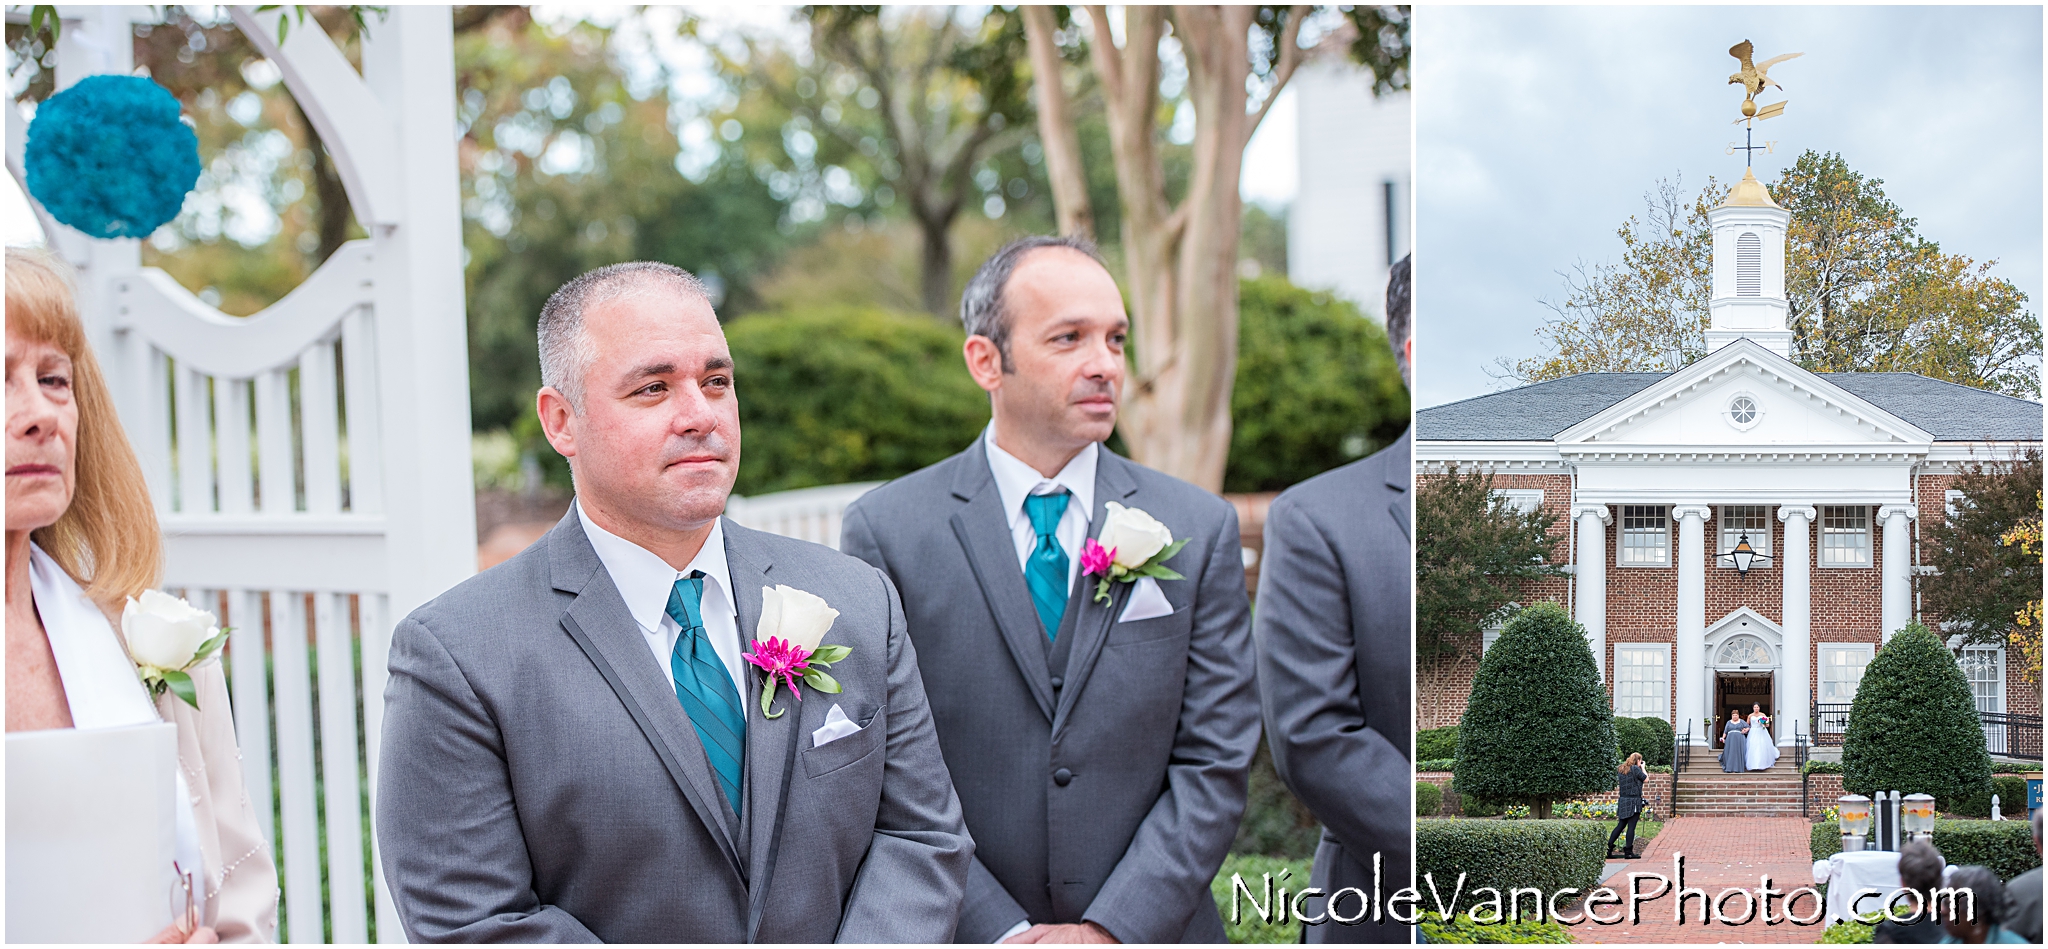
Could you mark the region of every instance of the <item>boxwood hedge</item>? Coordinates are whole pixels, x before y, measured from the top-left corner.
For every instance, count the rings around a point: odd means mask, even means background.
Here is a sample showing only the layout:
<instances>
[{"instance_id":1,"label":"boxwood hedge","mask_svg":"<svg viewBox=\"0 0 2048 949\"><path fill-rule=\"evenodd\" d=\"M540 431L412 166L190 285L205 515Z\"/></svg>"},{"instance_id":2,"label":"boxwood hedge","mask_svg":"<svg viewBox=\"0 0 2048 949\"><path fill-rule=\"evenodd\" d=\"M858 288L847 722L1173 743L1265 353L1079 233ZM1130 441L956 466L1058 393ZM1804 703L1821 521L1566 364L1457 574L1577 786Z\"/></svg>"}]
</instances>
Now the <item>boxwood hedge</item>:
<instances>
[{"instance_id":1,"label":"boxwood hedge","mask_svg":"<svg viewBox=\"0 0 2048 949\"><path fill-rule=\"evenodd\" d=\"M1441 809L1443 794L1441 788L1435 784L1425 781L1417 781L1416 786L1416 815L1420 817L1428 817L1437 815Z\"/></svg>"},{"instance_id":2,"label":"boxwood hedge","mask_svg":"<svg viewBox=\"0 0 2048 949\"><path fill-rule=\"evenodd\" d=\"M1458 739L1458 728L1456 725L1439 728L1416 731L1414 748L1416 760L1448 760L1454 758Z\"/></svg>"},{"instance_id":3,"label":"boxwood hedge","mask_svg":"<svg viewBox=\"0 0 2048 949\"><path fill-rule=\"evenodd\" d=\"M1585 890L1597 885L1603 868L1607 827L1599 822L1569 819L1504 821L1446 820L1418 821L1416 843L1418 883L1426 907L1435 908L1438 896L1448 905L1458 889L1454 913L1475 905L1474 890L1491 887L1505 895L1512 888L1539 887L1547 894L1566 887Z\"/></svg>"},{"instance_id":4,"label":"boxwood hedge","mask_svg":"<svg viewBox=\"0 0 2048 949\"><path fill-rule=\"evenodd\" d=\"M2030 824L2023 820L1992 821L1990 820L1936 820L1933 844L1951 866L1980 865L1990 868L2006 881L2041 864L2040 856L2034 849ZM1813 825L1810 840L1812 858L1817 862L1840 852L1840 830L1837 822L1829 821Z\"/></svg>"}]
</instances>

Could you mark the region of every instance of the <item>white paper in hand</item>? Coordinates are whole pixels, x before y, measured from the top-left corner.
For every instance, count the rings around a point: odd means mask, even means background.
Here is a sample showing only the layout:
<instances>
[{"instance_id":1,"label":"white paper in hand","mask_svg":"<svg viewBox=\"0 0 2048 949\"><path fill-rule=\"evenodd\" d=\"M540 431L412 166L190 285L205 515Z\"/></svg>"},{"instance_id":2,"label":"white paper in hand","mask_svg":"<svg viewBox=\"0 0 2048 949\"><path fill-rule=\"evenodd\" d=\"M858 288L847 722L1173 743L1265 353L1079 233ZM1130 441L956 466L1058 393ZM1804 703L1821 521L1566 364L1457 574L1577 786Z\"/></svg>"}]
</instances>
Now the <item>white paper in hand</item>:
<instances>
[{"instance_id":1,"label":"white paper in hand","mask_svg":"<svg viewBox=\"0 0 2048 949\"><path fill-rule=\"evenodd\" d=\"M1163 593L1155 578L1143 577L1137 581L1119 622L1132 622L1171 614L1174 609Z\"/></svg>"},{"instance_id":2,"label":"white paper in hand","mask_svg":"<svg viewBox=\"0 0 2048 949\"><path fill-rule=\"evenodd\" d=\"M824 724L813 732L814 747L822 746L860 731L860 726L850 720L839 705L835 704L829 711Z\"/></svg>"},{"instance_id":3,"label":"white paper in hand","mask_svg":"<svg viewBox=\"0 0 2048 949\"><path fill-rule=\"evenodd\" d=\"M6 737L6 941L11 942L139 943L171 923L175 812L176 734L174 725L162 723L101 729L18 732Z\"/></svg>"}]
</instances>

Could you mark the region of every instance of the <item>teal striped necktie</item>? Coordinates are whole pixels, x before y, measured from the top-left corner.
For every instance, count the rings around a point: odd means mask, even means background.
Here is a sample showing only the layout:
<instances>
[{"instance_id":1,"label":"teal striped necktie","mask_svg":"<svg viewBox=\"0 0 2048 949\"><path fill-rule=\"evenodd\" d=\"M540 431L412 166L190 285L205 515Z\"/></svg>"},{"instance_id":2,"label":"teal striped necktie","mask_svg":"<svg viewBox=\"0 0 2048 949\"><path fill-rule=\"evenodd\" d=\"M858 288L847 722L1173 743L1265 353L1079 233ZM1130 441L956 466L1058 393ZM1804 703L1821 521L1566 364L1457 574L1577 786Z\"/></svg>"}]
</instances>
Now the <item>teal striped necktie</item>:
<instances>
[{"instance_id":1,"label":"teal striped necktie","mask_svg":"<svg viewBox=\"0 0 2048 949\"><path fill-rule=\"evenodd\" d=\"M1028 559L1025 572L1030 594L1049 641L1055 638L1060 627L1068 597L1067 580L1069 559L1056 537L1056 531L1071 498L1070 493L1063 488L1054 493L1027 496L1023 504L1037 538L1037 543Z\"/></svg>"},{"instance_id":2,"label":"teal striped necktie","mask_svg":"<svg viewBox=\"0 0 2048 949\"><path fill-rule=\"evenodd\" d=\"M705 574L693 570L688 577L675 581L665 611L681 629L670 659L676 694L692 724L735 816L740 812L746 724L738 693L727 669L710 642L702 621L701 605Z\"/></svg>"}]
</instances>

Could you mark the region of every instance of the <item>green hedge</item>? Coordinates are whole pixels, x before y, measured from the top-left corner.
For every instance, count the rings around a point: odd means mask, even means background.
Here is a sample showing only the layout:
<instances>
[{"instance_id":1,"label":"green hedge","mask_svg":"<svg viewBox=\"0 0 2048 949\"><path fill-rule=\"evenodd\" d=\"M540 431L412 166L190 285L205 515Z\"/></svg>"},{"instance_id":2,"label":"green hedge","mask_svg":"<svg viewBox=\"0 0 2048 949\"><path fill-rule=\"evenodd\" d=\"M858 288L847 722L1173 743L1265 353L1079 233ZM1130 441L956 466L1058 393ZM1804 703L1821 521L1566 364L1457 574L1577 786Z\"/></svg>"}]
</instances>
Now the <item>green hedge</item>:
<instances>
[{"instance_id":1,"label":"green hedge","mask_svg":"<svg viewBox=\"0 0 2048 949\"><path fill-rule=\"evenodd\" d=\"M1998 761L1993 763L1992 770L1994 774L2013 774L2039 776L2043 771L2043 765L2039 762L2020 762Z\"/></svg>"},{"instance_id":2,"label":"green hedge","mask_svg":"<svg viewBox=\"0 0 2048 949\"><path fill-rule=\"evenodd\" d=\"M1539 817L1547 817L1549 803L1616 789L1614 722L1611 703L1582 627L1556 602L1542 601L1521 610L1505 624L1497 641L1481 660L1460 725L1454 788L1495 800L1528 803Z\"/></svg>"},{"instance_id":3,"label":"green hedge","mask_svg":"<svg viewBox=\"0 0 2048 949\"><path fill-rule=\"evenodd\" d=\"M1459 794L1460 810L1463 816L1477 818L1495 817L1503 814L1508 807L1509 803L1483 799L1471 794Z\"/></svg>"},{"instance_id":4,"label":"green hedge","mask_svg":"<svg viewBox=\"0 0 2048 949\"><path fill-rule=\"evenodd\" d=\"M1489 924L1473 922L1467 914L1455 914L1447 921L1433 910L1424 911L1419 927L1429 942L1452 944L1493 944L1510 943L1533 944L1570 944L1574 941L1566 927L1554 921L1537 922L1533 920Z\"/></svg>"},{"instance_id":5,"label":"green hedge","mask_svg":"<svg viewBox=\"0 0 2048 949\"><path fill-rule=\"evenodd\" d=\"M1419 780L1416 784L1416 816L1421 817L1437 816L1441 808L1443 796L1442 789L1435 784Z\"/></svg>"},{"instance_id":6,"label":"green hedge","mask_svg":"<svg viewBox=\"0 0 2048 949\"><path fill-rule=\"evenodd\" d=\"M1329 293L1302 289L1277 276L1240 281L1237 370L1230 403L1234 426L1224 479L1226 492L1274 491L1382 448L1409 426L1409 400L1383 330L1349 303Z\"/></svg>"},{"instance_id":7,"label":"green hedge","mask_svg":"<svg viewBox=\"0 0 2048 949\"><path fill-rule=\"evenodd\" d=\"M1414 749L1415 757L1418 761L1431 760L1449 760L1455 757L1458 738L1458 727L1453 726L1416 731Z\"/></svg>"},{"instance_id":8,"label":"green hedge","mask_svg":"<svg viewBox=\"0 0 2048 949\"><path fill-rule=\"evenodd\" d=\"M1583 890L1596 886L1603 868L1607 827L1599 822L1580 820L1483 821L1442 819L1417 822L1416 849L1418 887L1429 892L1423 875L1433 876L1440 892L1449 893L1460 873L1466 874L1466 887L1454 912L1459 912L1473 904L1472 894L1475 890L1492 886L1504 894L1511 888L1538 887L1547 893L1569 886Z\"/></svg>"},{"instance_id":9,"label":"green hedge","mask_svg":"<svg viewBox=\"0 0 2048 949\"><path fill-rule=\"evenodd\" d=\"M1826 761L1810 760L1803 766L1802 773L1807 774L1844 774L1843 764L1837 761Z\"/></svg>"},{"instance_id":10,"label":"green hedge","mask_svg":"<svg viewBox=\"0 0 2048 949\"><path fill-rule=\"evenodd\" d=\"M1415 767L1418 772L1446 772L1454 770L1455 759L1447 757L1438 759L1418 760Z\"/></svg>"},{"instance_id":11,"label":"green hedge","mask_svg":"<svg viewBox=\"0 0 2048 949\"><path fill-rule=\"evenodd\" d=\"M1995 775L1981 792L1960 798L1953 803L1951 812L1965 817L1988 818L1991 814L1991 798L1994 794L1999 797L2002 814L2010 820L2017 814L2021 819L2025 817L2025 803L2026 779L2015 775Z\"/></svg>"},{"instance_id":12,"label":"green hedge","mask_svg":"<svg viewBox=\"0 0 2048 949\"><path fill-rule=\"evenodd\" d=\"M1271 873L1275 879L1275 891L1284 886L1292 894L1309 884L1311 860L1290 860L1258 855L1232 853L1227 856L1218 874L1212 881L1211 891L1226 929L1227 941L1235 944L1250 943L1273 944L1299 942L1300 925L1290 916L1285 923L1262 921L1252 907L1241 902L1238 922L1231 922L1232 874L1240 874L1253 894L1264 897L1264 874Z\"/></svg>"},{"instance_id":13,"label":"green hedge","mask_svg":"<svg viewBox=\"0 0 2048 949\"><path fill-rule=\"evenodd\" d=\"M1626 759L1630 753L1642 753L1646 765L1672 765L1675 734L1671 725L1660 717L1632 718L1615 715L1614 724L1618 749L1618 760Z\"/></svg>"},{"instance_id":14,"label":"green hedge","mask_svg":"<svg viewBox=\"0 0 2048 949\"><path fill-rule=\"evenodd\" d=\"M1858 687L1843 741L1844 787L1850 793L1874 796L1878 791L1895 790L1932 795L1943 810L1952 810L1955 802L1984 792L1990 776L1990 763L1970 683L1942 640L1917 622L1900 631L1876 652Z\"/></svg>"},{"instance_id":15,"label":"green hedge","mask_svg":"<svg viewBox=\"0 0 2048 949\"><path fill-rule=\"evenodd\" d=\"M1860 923L1853 920L1845 920L1828 926L1818 943L1823 944L1868 944L1873 943L1875 924Z\"/></svg>"},{"instance_id":16,"label":"green hedge","mask_svg":"<svg viewBox=\"0 0 2048 949\"><path fill-rule=\"evenodd\" d=\"M2040 854L2035 851L2029 822L2022 820L1993 821L1940 819L1935 822L1933 844L1950 865L1979 865L1988 867L2006 881L2041 864ZM1813 861L1824 860L1840 851L1840 828L1836 821L1816 823L1811 830L1810 847Z\"/></svg>"},{"instance_id":17,"label":"green hedge","mask_svg":"<svg viewBox=\"0 0 2048 949\"><path fill-rule=\"evenodd\" d=\"M792 312L751 314L734 319L724 327L733 358L743 437L736 494L749 495L815 486L894 478L936 462L968 447L989 420L989 399L968 374L961 353L965 333L957 324L870 308L843 307Z\"/></svg>"}]
</instances>

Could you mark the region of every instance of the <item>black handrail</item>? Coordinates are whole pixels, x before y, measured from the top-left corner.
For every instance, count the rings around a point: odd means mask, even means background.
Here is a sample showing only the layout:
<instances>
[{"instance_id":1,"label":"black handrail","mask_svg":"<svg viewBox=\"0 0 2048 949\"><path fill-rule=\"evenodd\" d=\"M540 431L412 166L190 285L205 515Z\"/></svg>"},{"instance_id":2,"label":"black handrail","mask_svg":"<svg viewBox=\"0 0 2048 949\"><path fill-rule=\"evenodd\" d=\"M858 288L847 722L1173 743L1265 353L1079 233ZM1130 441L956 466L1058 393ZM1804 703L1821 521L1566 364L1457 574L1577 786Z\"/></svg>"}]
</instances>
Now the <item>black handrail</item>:
<instances>
[{"instance_id":1,"label":"black handrail","mask_svg":"<svg viewBox=\"0 0 2048 949\"><path fill-rule=\"evenodd\" d=\"M1689 764L1691 724L1688 720L1686 731L1674 739L1674 749L1672 778L1668 794L1666 820L1676 816L1675 804L1680 776Z\"/></svg>"},{"instance_id":2,"label":"black handrail","mask_svg":"<svg viewBox=\"0 0 2048 949\"><path fill-rule=\"evenodd\" d=\"M1991 754L2012 759L2036 761L2043 760L2042 738L2043 720L2041 715L1979 712L1980 723L1985 733L1986 750ZM1852 703L1813 703L1813 744L1817 746L1833 746L1842 744L1852 709Z\"/></svg>"},{"instance_id":3,"label":"black handrail","mask_svg":"<svg viewBox=\"0 0 2048 949\"><path fill-rule=\"evenodd\" d=\"M1803 819L1810 814L1810 797L1806 767L1809 756L1809 746L1806 736L1799 728L1799 722L1794 718L1796 762L1801 779L1802 793L1802 806L1801 815Z\"/></svg>"}]
</instances>

